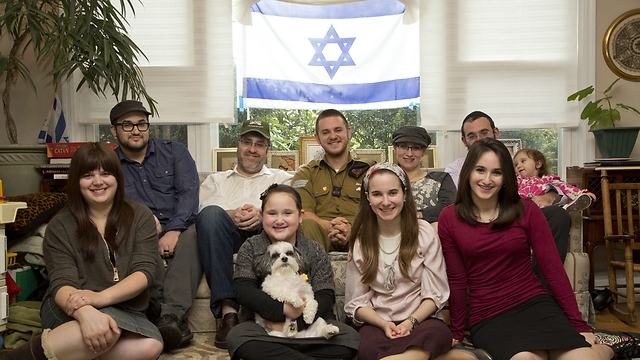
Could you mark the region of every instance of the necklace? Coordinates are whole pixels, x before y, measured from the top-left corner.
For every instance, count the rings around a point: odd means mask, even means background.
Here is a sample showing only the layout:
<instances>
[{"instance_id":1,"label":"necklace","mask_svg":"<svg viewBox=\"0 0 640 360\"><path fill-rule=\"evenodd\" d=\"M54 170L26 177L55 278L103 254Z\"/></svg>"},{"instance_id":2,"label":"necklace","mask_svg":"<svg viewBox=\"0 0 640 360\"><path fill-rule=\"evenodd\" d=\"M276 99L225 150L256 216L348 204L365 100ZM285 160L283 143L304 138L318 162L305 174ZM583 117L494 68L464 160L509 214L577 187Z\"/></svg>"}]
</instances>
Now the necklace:
<instances>
[{"instance_id":1,"label":"necklace","mask_svg":"<svg viewBox=\"0 0 640 360\"><path fill-rule=\"evenodd\" d=\"M480 214L478 215L477 216L479 222L486 223L490 223L497 219L497 218L499 215L499 205L496 205L491 217L487 220L489 221L483 221L482 217Z\"/></svg>"},{"instance_id":2,"label":"necklace","mask_svg":"<svg viewBox=\"0 0 640 360\"><path fill-rule=\"evenodd\" d=\"M382 244L380 241L379 247L382 252L388 255L391 255L395 253L399 248L401 243L401 239L398 239L398 241L397 245L393 251L387 252L382 245Z\"/></svg>"}]
</instances>

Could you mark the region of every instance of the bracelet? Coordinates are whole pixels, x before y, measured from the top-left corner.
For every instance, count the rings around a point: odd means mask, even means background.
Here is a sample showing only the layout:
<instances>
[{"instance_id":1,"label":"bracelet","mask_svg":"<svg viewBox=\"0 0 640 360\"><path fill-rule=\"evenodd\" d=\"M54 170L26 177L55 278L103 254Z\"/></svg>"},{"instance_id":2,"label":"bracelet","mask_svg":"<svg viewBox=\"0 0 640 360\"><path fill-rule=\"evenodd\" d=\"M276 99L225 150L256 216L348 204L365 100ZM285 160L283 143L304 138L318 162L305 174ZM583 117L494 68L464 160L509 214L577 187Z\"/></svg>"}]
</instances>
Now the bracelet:
<instances>
[{"instance_id":1,"label":"bracelet","mask_svg":"<svg viewBox=\"0 0 640 360\"><path fill-rule=\"evenodd\" d=\"M419 322L415 317L411 316L410 316L406 319L410 321L412 325L411 330L412 331L418 326Z\"/></svg>"}]
</instances>

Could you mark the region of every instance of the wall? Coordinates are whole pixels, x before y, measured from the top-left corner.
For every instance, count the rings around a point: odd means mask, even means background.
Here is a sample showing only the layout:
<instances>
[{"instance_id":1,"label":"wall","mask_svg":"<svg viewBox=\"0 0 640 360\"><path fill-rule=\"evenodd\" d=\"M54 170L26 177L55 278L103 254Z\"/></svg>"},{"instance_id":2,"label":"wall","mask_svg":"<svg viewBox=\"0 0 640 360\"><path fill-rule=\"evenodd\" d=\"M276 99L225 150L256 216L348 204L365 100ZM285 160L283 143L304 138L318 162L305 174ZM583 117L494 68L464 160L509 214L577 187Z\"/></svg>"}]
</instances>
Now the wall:
<instances>
[{"instance_id":1,"label":"wall","mask_svg":"<svg viewBox=\"0 0 640 360\"><path fill-rule=\"evenodd\" d=\"M640 8L640 2L636 0L598 0L596 3L596 81L595 88L601 91L610 85L617 77L609 68L604 60L602 49L603 49L602 43L606 32L611 23L620 15L632 9ZM616 102L623 103L640 109L640 82L631 82L623 79L617 83L613 93ZM618 126L636 126L640 125L640 116L632 112L621 110L622 119ZM631 157L635 159L640 159L640 142L637 142Z\"/></svg>"},{"instance_id":2,"label":"wall","mask_svg":"<svg viewBox=\"0 0 640 360\"><path fill-rule=\"evenodd\" d=\"M46 118L53 103L53 90L49 79L43 78L49 70L51 66L42 66L38 68L32 51L24 55L23 63L32 71L31 76L36 86L35 92L23 79L19 77L11 92L11 113L16 123L19 144L37 144L37 136ZM0 111L0 122L3 124L0 127L0 145L10 144L7 136L4 112ZM0 40L0 52L4 54L9 52L11 44L4 35ZM4 75L0 84L0 92L5 90Z\"/></svg>"}]
</instances>

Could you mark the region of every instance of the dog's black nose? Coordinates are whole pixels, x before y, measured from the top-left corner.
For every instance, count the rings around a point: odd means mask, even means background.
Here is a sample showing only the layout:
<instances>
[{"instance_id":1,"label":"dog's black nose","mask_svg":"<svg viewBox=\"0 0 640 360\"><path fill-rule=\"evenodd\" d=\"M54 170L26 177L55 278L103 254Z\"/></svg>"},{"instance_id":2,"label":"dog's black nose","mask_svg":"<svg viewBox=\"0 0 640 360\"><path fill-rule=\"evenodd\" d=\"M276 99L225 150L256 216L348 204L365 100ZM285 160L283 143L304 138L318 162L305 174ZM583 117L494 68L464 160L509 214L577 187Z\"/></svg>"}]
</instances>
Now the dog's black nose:
<instances>
[{"instance_id":1,"label":"dog's black nose","mask_svg":"<svg viewBox=\"0 0 640 360\"><path fill-rule=\"evenodd\" d=\"M288 256L287 258L286 256L282 258L282 262L288 262Z\"/></svg>"}]
</instances>

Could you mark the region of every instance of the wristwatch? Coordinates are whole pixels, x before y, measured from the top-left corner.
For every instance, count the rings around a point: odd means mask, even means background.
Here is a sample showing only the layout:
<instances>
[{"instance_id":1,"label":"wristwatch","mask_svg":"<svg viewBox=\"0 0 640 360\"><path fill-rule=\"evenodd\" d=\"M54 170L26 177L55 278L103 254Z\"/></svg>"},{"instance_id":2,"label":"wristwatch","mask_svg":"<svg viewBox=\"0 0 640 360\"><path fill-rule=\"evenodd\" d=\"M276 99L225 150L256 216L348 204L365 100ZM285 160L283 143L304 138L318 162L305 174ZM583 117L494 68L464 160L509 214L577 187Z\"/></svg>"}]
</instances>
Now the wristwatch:
<instances>
[{"instance_id":1,"label":"wristwatch","mask_svg":"<svg viewBox=\"0 0 640 360\"><path fill-rule=\"evenodd\" d=\"M412 325L411 330L412 331L418 326L419 322L415 317L411 316L410 315L407 319L411 322Z\"/></svg>"}]
</instances>

